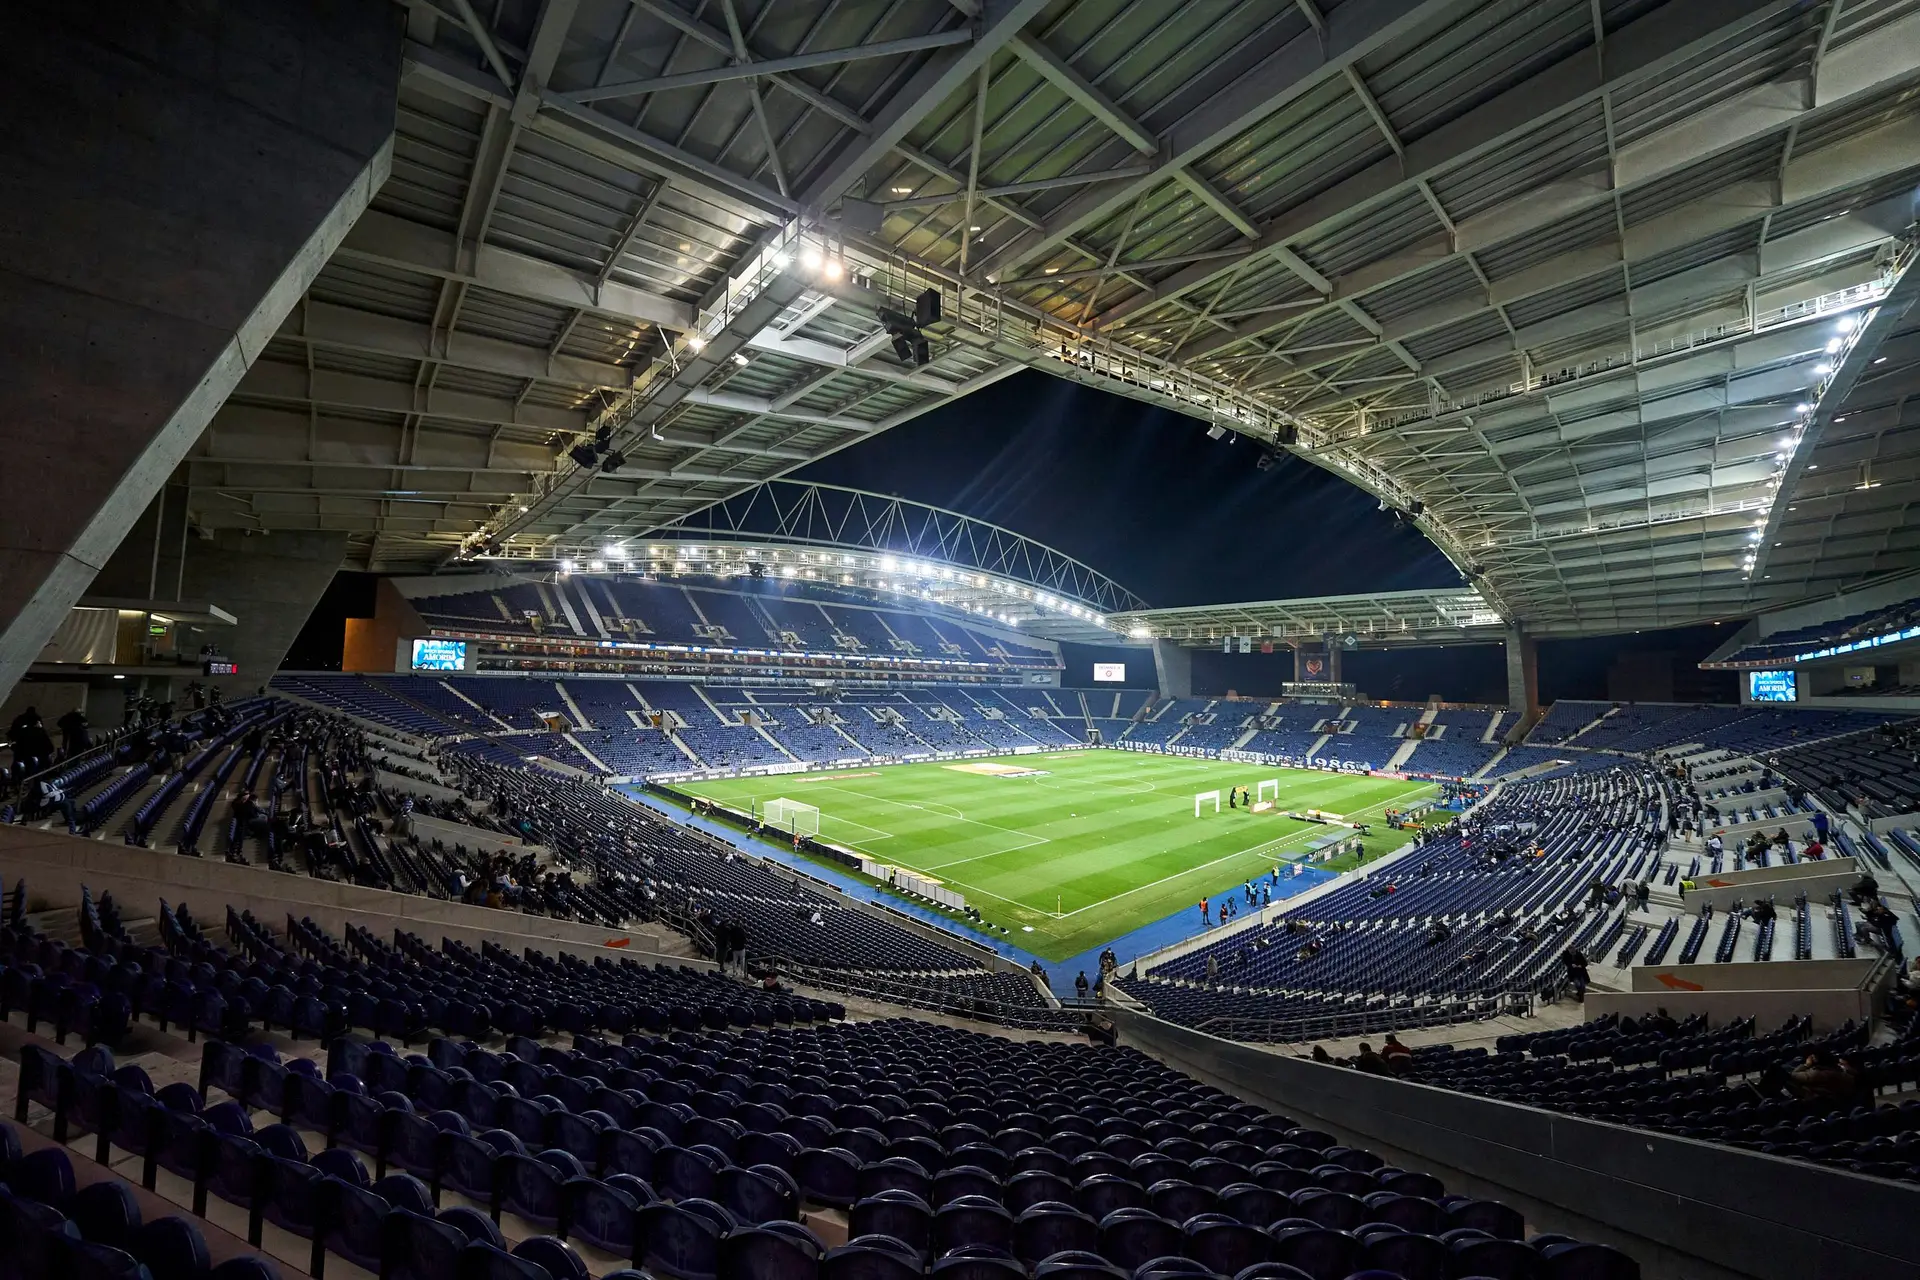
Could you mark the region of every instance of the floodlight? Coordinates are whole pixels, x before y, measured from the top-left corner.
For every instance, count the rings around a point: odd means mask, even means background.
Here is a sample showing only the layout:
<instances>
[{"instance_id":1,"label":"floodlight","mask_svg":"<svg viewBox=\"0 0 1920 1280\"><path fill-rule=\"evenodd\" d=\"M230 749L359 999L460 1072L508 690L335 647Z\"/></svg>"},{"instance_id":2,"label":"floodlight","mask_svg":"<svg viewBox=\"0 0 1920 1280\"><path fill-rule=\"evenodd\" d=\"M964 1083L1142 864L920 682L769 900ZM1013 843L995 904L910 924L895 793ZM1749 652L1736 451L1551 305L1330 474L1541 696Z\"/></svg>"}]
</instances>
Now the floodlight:
<instances>
[{"instance_id":1,"label":"floodlight","mask_svg":"<svg viewBox=\"0 0 1920 1280\"><path fill-rule=\"evenodd\" d=\"M1225 437L1226 433L1226 428L1216 422L1208 428L1206 433L1209 439L1219 440Z\"/></svg>"},{"instance_id":2,"label":"floodlight","mask_svg":"<svg viewBox=\"0 0 1920 1280\"><path fill-rule=\"evenodd\" d=\"M695 333L688 336L687 343L690 350L697 353L703 350L707 341L703 335Z\"/></svg>"},{"instance_id":3,"label":"floodlight","mask_svg":"<svg viewBox=\"0 0 1920 1280\"><path fill-rule=\"evenodd\" d=\"M914 354L914 345L911 339L904 334L896 334L892 336L891 345L894 352L903 362L912 362Z\"/></svg>"},{"instance_id":4,"label":"floodlight","mask_svg":"<svg viewBox=\"0 0 1920 1280\"><path fill-rule=\"evenodd\" d=\"M626 464L627 460L624 455L618 451L611 451L605 455L600 464L600 471L610 474L617 471Z\"/></svg>"},{"instance_id":5,"label":"floodlight","mask_svg":"<svg viewBox=\"0 0 1920 1280\"><path fill-rule=\"evenodd\" d=\"M598 452L591 444L577 444L569 450L569 455L580 467L591 468L595 466L598 460Z\"/></svg>"}]
</instances>

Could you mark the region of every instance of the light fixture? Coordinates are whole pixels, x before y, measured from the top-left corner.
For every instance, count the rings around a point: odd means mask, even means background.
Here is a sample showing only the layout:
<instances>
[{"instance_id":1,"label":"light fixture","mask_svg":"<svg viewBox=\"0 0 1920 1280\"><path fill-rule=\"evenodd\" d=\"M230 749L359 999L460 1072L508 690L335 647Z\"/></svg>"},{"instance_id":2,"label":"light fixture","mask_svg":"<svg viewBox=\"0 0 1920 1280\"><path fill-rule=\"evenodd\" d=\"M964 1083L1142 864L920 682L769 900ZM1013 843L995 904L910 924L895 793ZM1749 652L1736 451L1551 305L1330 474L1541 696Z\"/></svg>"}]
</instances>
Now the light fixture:
<instances>
[{"instance_id":1,"label":"light fixture","mask_svg":"<svg viewBox=\"0 0 1920 1280\"><path fill-rule=\"evenodd\" d=\"M125 680L126 676L123 674L115 673L112 678L115 680Z\"/></svg>"},{"instance_id":2,"label":"light fixture","mask_svg":"<svg viewBox=\"0 0 1920 1280\"><path fill-rule=\"evenodd\" d=\"M589 562L589 568L594 572L604 572L606 568L606 563L602 560L596 559Z\"/></svg>"},{"instance_id":3,"label":"light fixture","mask_svg":"<svg viewBox=\"0 0 1920 1280\"><path fill-rule=\"evenodd\" d=\"M564 574L569 574L573 572L575 565L571 559L563 559L560 563L560 571Z\"/></svg>"},{"instance_id":4,"label":"light fixture","mask_svg":"<svg viewBox=\"0 0 1920 1280\"><path fill-rule=\"evenodd\" d=\"M1858 319L1855 315L1849 314L1841 317L1837 325L1838 330L1843 334L1852 332L1857 327Z\"/></svg>"},{"instance_id":5,"label":"light fixture","mask_svg":"<svg viewBox=\"0 0 1920 1280\"><path fill-rule=\"evenodd\" d=\"M701 352L707 344L706 337L695 332L688 337L687 344L690 350L696 353Z\"/></svg>"},{"instance_id":6,"label":"light fixture","mask_svg":"<svg viewBox=\"0 0 1920 1280\"><path fill-rule=\"evenodd\" d=\"M745 367L749 362L748 357L744 354L740 352L735 352L731 357L732 361L738 366Z\"/></svg>"},{"instance_id":7,"label":"light fixture","mask_svg":"<svg viewBox=\"0 0 1920 1280\"><path fill-rule=\"evenodd\" d=\"M519 513L524 514L528 513L529 508L524 505L520 505L518 508Z\"/></svg>"},{"instance_id":8,"label":"light fixture","mask_svg":"<svg viewBox=\"0 0 1920 1280\"><path fill-rule=\"evenodd\" d=\"M830 279L839 279L843 273L844 267L838 258L830 258L825 263L823 269L825 275Z\"/></svg>"},{"instance_id":9,"label":"light fixture","mask_svg":"<svg viewBox=\"0 0 1920 1280\"><path fill-rule=\"evenodd\" d=\"M1838 352L1843 344L1843 340L1838 337L1833 337L1827 343L1825 349L1828 354L1832 354Z\"/></svg>"},{"instance_id":10,"label":"light fixture","mask_svg":"<svg viewBox=\"0 0 1920 1280\"><path fill-rule=\"evenodd\" d=\"M1816 376L1823 377L1831 373L1832 367L1830 363L1823 362L1815 365L1812 371Z\"/></svg>"}]
</instances>

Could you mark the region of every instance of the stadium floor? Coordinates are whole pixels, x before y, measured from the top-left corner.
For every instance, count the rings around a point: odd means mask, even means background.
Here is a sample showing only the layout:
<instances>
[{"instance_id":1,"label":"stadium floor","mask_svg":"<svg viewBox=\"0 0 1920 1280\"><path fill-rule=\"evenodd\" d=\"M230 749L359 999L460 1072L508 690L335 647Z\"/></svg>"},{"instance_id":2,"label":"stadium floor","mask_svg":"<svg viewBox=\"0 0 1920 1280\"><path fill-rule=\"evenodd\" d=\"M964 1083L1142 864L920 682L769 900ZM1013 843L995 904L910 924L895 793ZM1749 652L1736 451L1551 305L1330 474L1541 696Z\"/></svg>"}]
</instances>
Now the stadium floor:
<instances>
[{"instance_id":1,"label":"stadium floor","mask_svg":"<svg viewBox=\"0 0 1920 1280\"><path fill-rule=\"evenodd\" d=\"M1194 817L1194 793L1279 780L1279 810L1317 809L1378 823L1385 808L1413 803L1433 792L1427 783L1116 751L1094 750L709 781L681 788L743 810L783 796L818 807L822 839L934 878L959 891L987 920L1008 928L1017 946L1046 960L1058 962L1186 910L1203 896L1216 897L1295 858L1339 829L1283 815L1225 809ZM1366 846L1369 857L1399 848L1409 836L1377 825ZM981 764L1019 772L981 771Z\"/></svg>"}]
</instances>

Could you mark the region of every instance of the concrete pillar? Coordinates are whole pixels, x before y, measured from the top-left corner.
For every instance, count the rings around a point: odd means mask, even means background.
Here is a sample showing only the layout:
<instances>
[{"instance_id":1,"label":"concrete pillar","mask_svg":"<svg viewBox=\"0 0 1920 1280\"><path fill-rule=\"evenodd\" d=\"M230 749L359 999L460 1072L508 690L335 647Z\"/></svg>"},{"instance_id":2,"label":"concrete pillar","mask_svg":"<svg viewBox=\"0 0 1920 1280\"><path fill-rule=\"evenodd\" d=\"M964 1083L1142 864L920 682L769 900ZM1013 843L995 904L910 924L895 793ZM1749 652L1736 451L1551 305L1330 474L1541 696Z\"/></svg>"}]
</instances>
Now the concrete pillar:
<instances>
[{"instance_id":1,"label":"concrete pillar","mask_svg":"<svg viewBox=\"0 0 1920 1280\"><path fill-rule=\"evenodd\" d=\"M1166 639L1155 639L1152 648L1160 695L1165 698L1192 698L1192 652L1186 648Z\"/></svg>"},{"instance_id":2,"label":"concrete pillar","mask_svg":"<svg viewBox=\"0 0 1920 1280\"><path fill-rule=\"evenodd\" d=\"M327 531L281 531L270 533L225 528L208 535L188 531L172 514L187 510L189 492L180 486L166 486L93 580L92 592L98 596L213 603L238 619L235 626L209 626L181 637L181 648L190 654L210 642L240 667L239 676L207 680L210 686L221 686L229 696L258 687L271 677L345 559L347 533ZM199 678L196 672L184 671L185 678ZM149 582L158 582L150 598Z\"/></svg>"},{"instance_id":3,"label":"concrete pillar","mask_svg":"<svg viewBox=\"0 0 1920 1280\"><path fill-rule=\"evenodd\" d=\"M1508 693L1508 709L1522 713L1521 725L1529 726L1539 712L1537 658L1537 642L1519 627L1509 627L1505 643Z\"/></svg>"},{"instance_id":4,"label":"concrete pillar","mask_svg":"<svg viewBox=\"0 0 1920 1280\"><path fill-rule=\"evenodd\" d=\"M113 552L369 202L388 172L400 63L399 9L385 0L277 0L273 4L18 0L7 9L8 38L0 44L0 116L16 126L0 132L0 369L0 512L0 691L12 687Z\"/></svg>"}]
</instances>

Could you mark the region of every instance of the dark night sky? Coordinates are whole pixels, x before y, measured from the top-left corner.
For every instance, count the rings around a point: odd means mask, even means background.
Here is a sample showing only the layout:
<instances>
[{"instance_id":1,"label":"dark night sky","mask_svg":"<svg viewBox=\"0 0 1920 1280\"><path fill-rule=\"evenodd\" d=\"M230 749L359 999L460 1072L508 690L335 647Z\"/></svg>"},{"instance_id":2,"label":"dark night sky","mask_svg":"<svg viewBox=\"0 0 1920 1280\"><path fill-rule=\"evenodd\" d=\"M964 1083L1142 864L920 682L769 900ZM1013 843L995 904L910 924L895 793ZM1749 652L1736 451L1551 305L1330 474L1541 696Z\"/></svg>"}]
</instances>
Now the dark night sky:
<instances>
[{"instance_id":1,"label":"dark night sky","mask_svg":"<svg viewBox=\"0 0 1920 1280\"><path fill-rule=\"evenodd\" d=\"M1210 440L1195 419L1028 370L797 472L799 478L892 494L956 511L1009 528L1079 559L1160 607L1460 585L1459 574L1424 536L1379 510L1375 499L1333 474L1288 455L1269 471L1257 471L1253 444ZM1366 656L1353 672L1375 696L1420 697L1438 691L1451 698L1501 700L1505 669L1497 646ZM1607 665L1624 649L1672 649L1678 666L1687 670L1720 639L1711 628L1688 632L1544 644L1541 676L1543 697L1605 697ZM289 669L338 668L343 618L371 612L371 577L342 573L286 658ZM1203 655L1204 684L1278 692L1282 663Z\"/></svg>"},{"instance_id":2,"label":"dark night sky","mask_svg":"<svg viewBox=\"0 0 1920 1280\"><path fill-rule=\"evenodd\" d=\"M1160 607L1460 584L1461 579L1441 553L1413 528L1397 528L1373 498L1338 477L1288 455L1269 472L1256 471L1254 445L1210 440L1195 419L1028 370L798 472L800 478L883 492L951 509L1011 529L1074 556Z\"/></svg>"}]
</instances>

